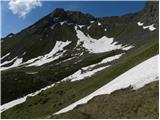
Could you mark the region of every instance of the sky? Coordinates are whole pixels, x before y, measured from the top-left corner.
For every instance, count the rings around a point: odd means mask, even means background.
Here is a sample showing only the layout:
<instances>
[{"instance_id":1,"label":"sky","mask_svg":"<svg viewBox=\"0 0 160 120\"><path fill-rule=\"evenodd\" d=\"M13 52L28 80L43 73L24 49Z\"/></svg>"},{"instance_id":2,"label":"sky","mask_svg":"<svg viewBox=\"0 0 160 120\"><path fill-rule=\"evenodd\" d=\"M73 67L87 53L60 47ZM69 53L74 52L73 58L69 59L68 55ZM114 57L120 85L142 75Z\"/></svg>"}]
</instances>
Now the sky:
<instances>
[{"instance_id":1,"label":"sky","mask_svg":"<svg viewBox=\"0 0 160 120\"><path fill-rule=\"evenodd\" d=\"M80 11L85 13L89 13L97 17L110 16L119 16L123 15L127 13L133 13L143 9L144 5L145 5L145 1L58 1L60 2L54 1L48 1L30 0L12 0L8 1L1 1L1 28L1 33L0 37L4 37L10 33L16 33L29 26L33 24L41 18L52 12L55 8L63 8L66 10L71 10Z\"/></svg>"}]
</instances>

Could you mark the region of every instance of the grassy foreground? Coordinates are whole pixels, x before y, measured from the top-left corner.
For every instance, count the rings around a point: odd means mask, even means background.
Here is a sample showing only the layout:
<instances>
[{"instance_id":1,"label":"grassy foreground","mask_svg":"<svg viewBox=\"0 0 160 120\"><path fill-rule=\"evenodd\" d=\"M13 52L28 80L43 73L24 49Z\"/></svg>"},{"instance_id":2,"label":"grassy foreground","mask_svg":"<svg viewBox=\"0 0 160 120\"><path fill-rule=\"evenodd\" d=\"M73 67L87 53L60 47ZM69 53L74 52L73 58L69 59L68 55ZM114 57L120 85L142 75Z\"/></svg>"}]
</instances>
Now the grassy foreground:
<instances>
[{"instance_id":1,"label":"grassy foreground","mask_svg":"<svg viewBox=\"0 0 160 120\"><path fill-rule=\"evenodd\" d=\"M109 119L107 118L116 119L142 119L150 119L157 118L158 120L159 112L159 105L158 107L159 101L159 92L158 81L154 82L153 82L140 89L136 90L132 90L131 87L125 89L119 90L116 91L109 95L103 95L97 96L95 97L86 104L81 105L77 106L74 110L70 111L69 112L54 116L50 117L55 119L59 118L63 119L64 118L71 119L75 119L79 118L84 119L98 119L96 118L103 119Z\"/></svg>"}]
</instances>

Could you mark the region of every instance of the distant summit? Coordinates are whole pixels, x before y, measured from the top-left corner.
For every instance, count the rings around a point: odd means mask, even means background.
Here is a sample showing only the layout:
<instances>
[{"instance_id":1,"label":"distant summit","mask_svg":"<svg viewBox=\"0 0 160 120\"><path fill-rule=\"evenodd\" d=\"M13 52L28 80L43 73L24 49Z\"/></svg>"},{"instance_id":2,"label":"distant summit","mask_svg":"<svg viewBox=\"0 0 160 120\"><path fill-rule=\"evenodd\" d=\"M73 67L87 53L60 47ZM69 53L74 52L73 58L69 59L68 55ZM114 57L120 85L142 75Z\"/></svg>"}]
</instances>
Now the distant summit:
<instances>
[{"instance_id":1,"label":"distant summit","mask_svg":"<svg viewBox=\"0 0 160 120\"><path fill-rule=\"evenodd\" d=\"M90 22L88 21L95 20L95 17L89 14L85 14L81 12L77 11L68 11L68 10L66 11L62 8L56 8L49 16L49 17L53 18L55 22L66 21L71 22L69 23L82 24L87 24Z\"/></svg>"}]
</instances>

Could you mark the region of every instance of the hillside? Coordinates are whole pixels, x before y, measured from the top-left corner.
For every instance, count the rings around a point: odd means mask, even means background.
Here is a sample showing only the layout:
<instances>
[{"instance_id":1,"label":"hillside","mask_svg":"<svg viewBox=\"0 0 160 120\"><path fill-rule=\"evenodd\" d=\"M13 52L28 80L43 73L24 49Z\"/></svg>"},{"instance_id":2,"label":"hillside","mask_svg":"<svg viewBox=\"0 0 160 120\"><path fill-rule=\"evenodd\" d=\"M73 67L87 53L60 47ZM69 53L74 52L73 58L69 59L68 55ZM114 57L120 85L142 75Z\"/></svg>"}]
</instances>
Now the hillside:
<instances>
[{"instance_id":1,"label":"hillside","mask_svg":"<svg viewBox=\"0 0 160 120\"><path fill-rule=\"evenodd\" d=\"M133 116L141 118L157 118L157 107L157 88L158 90L157 82L149 84L151 81L148 82L149 85L143 87L135 91L126 88L131 84L127 78L126 80L127 86L124 87L125 90L120 90L110 95L105 95L95 98L85 105L81 105L72 111L65 114L53 116L53 114L90 94L113 81L114 79L138 65L158 54L159 45L158 36L159 38L158 7L158 2L154 1L150 2L146 2L144 9L138 12L121 16L117 16L97 18L92 15L76 11L66 11L62 8L58 8L29 27L16 34L11 34L2 39L1 48L1 73L2 99L1 97L2 106L1 110L2 114L2 118L82 118L100 118L99 115L103 118L119 118L133 118ZM99 105L104 99L115 100L121 96L123 97L121 99L128 103L126 98L131 98L137 95L146 97L151 97L151 103L138 108L142 110L151 105L151 109L147 110L149 111L154 109L152 116L144 116L148 113L142 113L138 116L139 112L136 114L131 112L127 117L125 111L122 116L107 113L102 115L103 112L113 107L115 101L108 107L103 108L101 113L97 112ZM129 101L135 104L126 104L130 106L138 105L142 102L140 97L134 97L136 98ZM123 108L122 103L119 103L120 108ZM91 110L94 103L95 109ZM136 105L134 101L139 101ZM93 113L97 113L95 117ZM147 76L145 80L147 82ZM153 97L154 93L156 96ZM150 104L154 103L153 106Z\"/></svg>"},{"instance_id":2,"label":"hillside","mask_svg":"<svg viewBox=\"0 0 160 120\"><path fill-rule=\"evenodd\" d=\"M73 110L59 115L52 116L48 116L48 118L57 119L59 118L64 119L78 119L76 118L85 119L96 119L98 118L105 119L109 118L114 119L138 119L136 118L143 119L158 119L159 114L158 111L158 103L159 105L158 96L159 93L158 88L158 81L151 83L140 89L135 91L136 90L132 90L132 88L127 88L119 90L114 92L110 95L104 95L98 96L94 98L86 104L78 106Z\"/></svg>"}]
</instances>

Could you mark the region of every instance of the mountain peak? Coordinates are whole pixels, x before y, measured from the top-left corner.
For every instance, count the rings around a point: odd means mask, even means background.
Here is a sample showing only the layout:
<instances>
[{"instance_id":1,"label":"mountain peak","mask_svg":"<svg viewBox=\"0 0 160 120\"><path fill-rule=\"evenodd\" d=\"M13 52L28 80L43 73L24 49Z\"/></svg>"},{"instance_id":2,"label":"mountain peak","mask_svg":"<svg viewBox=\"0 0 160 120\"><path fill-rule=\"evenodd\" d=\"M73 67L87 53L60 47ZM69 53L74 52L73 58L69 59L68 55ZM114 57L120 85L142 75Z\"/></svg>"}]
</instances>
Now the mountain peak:
<instances>
[{"instance_id":1,"label":"mountain peak","mask_svg":"<svg viewBox=\"0 0 160 120\"><path fill-rule=\"evenodd\" d=\"M64 12L64 8L57 8L53 11L56 13L59 12L57 13Z\"/></svg>"},{"instance_id":2,"label":"mountain peak","mask_svg":"<svg viewBox=\"0 0 160 120\"><path fill-rule=\"evenodd\" d=\"M80 12L78 11L72 11L68 10L66 11L62 8L56 8L49 16L54 19L55 22L67 21L71 23L80 24L88 24L91 20L95 20L95 17L89 14Z\"/></svg>"},{"instance_id":3,"label":"mountain peak","mask_svg":"<svg viewBox=\"0 0 160 120\"><path fill-rule=\"evenodd\" d=\"M53 17L61 15L65 13L65 10L62 8L56 8L51 14Z\"/></svg>"}]
</instances>

